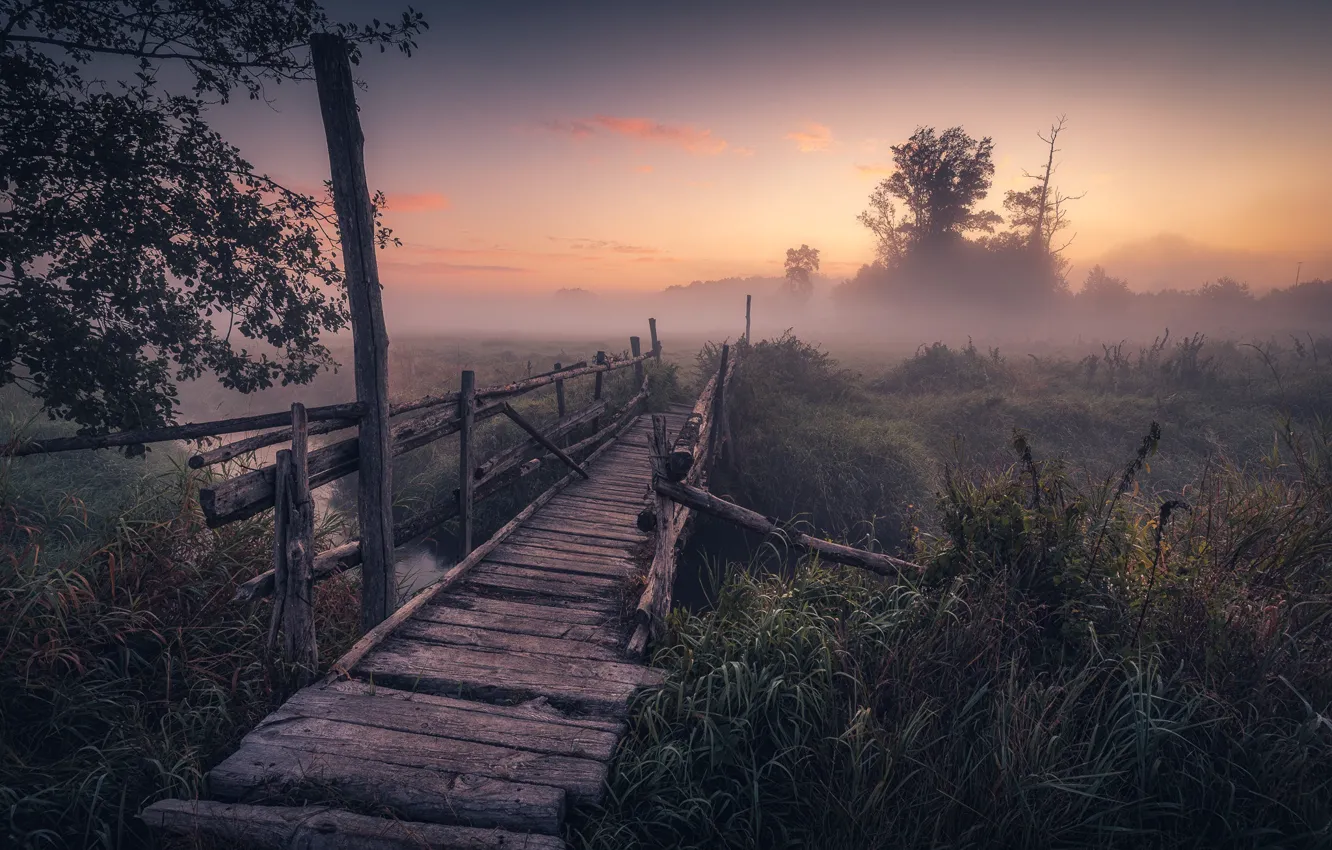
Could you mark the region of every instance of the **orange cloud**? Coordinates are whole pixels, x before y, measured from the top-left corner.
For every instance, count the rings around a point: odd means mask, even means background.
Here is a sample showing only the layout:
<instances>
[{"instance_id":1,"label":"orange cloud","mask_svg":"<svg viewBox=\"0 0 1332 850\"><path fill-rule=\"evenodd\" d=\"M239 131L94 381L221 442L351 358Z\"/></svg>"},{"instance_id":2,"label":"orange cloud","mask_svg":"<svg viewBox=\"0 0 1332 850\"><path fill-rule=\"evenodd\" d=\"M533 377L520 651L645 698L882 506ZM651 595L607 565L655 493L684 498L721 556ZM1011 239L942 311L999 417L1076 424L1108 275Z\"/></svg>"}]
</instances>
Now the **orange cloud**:
<instances>
[{"instance_id":1,"label":"orange cloud","mask_svg":"<svg viewBox=\"0 0 1332 850\"><path fill-rule=\"evenodd\" d=\"M890 176L895 170L892 166L872 165L855 165L856 171L862 175L871 177L884 176Z\"/></svg>"},{"instance_id":2,"label":"orange cloud","mask_svg":"<svg viewBox=\"0 0 1332 850\"><path fill-rule=\"evenodd\" d=\"M634 170L638 173L648 174L654 172L654 167L651 165L640 165L642 166L637 166Z\"/></svg>"},{"instance_id":3,"label":"orange cloud","mask_svg":"<svg viewBox=\"0 0 1332 850\"><path fill-rule=\"evenodd\" d=\"M583 238L557 237L548 237L551 241L567 243L571 249L582 251L610 251L616 253L641 254L657 254L661 253L660 249L650 247L630 245L609 240L598 240Z\"/></svg>"},{"instance_id":4,"label":"orange cloud","mask_svg":"<svg viewBox=\"0 0 1332 850\"><path fill-rule=\"evenodd\" d=\"M832 133L829 127L813 122L806 124L805 129L788 133L783 137L794 141L798 150L803 153L828 151L833 141Z\"/></svg>"},{"instance_id":5,"label":"orange cloud","mask_svg":"<svg viewBox=\"0 0 1332 850\"><path fill-rule=\"evenodd\" d=\"M387 195L388 209L397 212L412 213L438 211L447 210L452 204L445 195L435 192L425 193L392 193Z\"/></svg>"},{"instance_id":6,"label":"orange cloud","mask_svg":"<svg viewBox=\"0 0 1332 850\"><path fill-rule=\"evenodd\" d=\"M544 128L580 139L604 132L635 138L645 141L677 147L696 155L717 155L728 149L728 143L723 139L714 136L711 130L697 128L690 125L671 125L644 118L599 115L593 118L568 121L546 121L541 123Z\"/></svg>"}]
</instances>

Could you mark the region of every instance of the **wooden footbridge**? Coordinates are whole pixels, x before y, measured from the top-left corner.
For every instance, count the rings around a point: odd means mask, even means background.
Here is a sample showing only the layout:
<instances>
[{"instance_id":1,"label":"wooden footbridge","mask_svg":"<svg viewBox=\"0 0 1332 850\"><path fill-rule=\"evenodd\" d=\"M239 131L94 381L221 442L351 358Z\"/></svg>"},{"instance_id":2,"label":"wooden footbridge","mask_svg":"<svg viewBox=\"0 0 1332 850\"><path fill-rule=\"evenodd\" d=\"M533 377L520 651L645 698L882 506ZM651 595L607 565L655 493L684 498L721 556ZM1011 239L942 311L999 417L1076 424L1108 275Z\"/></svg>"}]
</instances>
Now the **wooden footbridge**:
<instances>
[{"instance_id":1,"label":"wooden footbridge","mask_svg":"<svg viewBox=\"0 0 1332 850\"><path fill-rule=\"evenodd\" d=\"M200 799L155 801L140 814L149 825L167 832L218 839L228 845L272 848L433 847L561 847L569 809L599 802L634 693L661 678L644 663L646 643L659 633L669 606L677 543L691 512L653 492L653 482L668 480L699 493L726 433L724 398L734 367L727 345L696 404L643 416L662 348L650 319L651 350L641 354L638 337L618 359L605 355L498 386L477 388L472 372L463 372L458 391L389 406L389 457L458 434L460 488L392 526L390 541L401 547L450 520L459 526L459 561L435 583L367 625L366 633L321 679L313 612L314 583L348 570L362 569L363 610L374 611L372 568L388 571L377 582L393 587L392 562L371 564L365 535L316 554L311 490L364 468L358 436L311 446L311 438L363 424L364 405L338 405L147 431L31 442L3 449L14 456L267 430L191 456L194 468L224 463L256 448L285 442L274 463L234 475L200 491L201 508L213 528L274 510L274 567L238 586L239 605L273 597L269 642L299 683L294 695L244 737L237 750L210 771ZM482 544L470 545L472 517L476 504L554 463L564 474ZM516 424L523 439L483 460L476 457L477 424L498 416ZM519 410L519 398L545 388L554 389L556 420L534 425L536 404ZM594 380L591 405L577 413L566 410L566 383L581 378ZM608 404L615 375L624 402L613 412Z\"/></svg>"},{"instance_id":2,"label":"wooden footbridge","mask_svg":"<svg viewBox=\"0 0 1332 850\"><path fill-rule=\"evenodd\" d=\"M240 585L237 603L273 598L269 646L294 674L295 694L244 737L237 750L210 771L200 799L156 801L140 815L161 831L220 840L223 846L328 850L358 848L561 848L568 811L600 800L633 694L660 681L643 660L669 609L677 545L693 510L704 510L843 562L893 574L904 562L800 535L707 493L708 473L728 434L725 399L735 368L727 346L695 405L645 417L650 373L663 351L650 319L651 350L643 354L636 336L625 356L596 358L498 386L477 388L473 372L463 372L457 392L389 404L387 348L375 254L375 214L368 192L347 45L336 35L316 35L310 45L328 143L353 334L357 402L157 429L26 442L0 448L9 457L261 432L193 455L192 468L221 464L266 446L288 444L272 462L201 490L200 504L211 527L274 511L273 568ZM459 440L459 489L395 523L391 459L456 433ZM348 570L359 570L364 636L321 678L313 614L314 583ZM460 560L439 580L398 607L393 551L448 522L457 522ZM556 464L569 471L478 547L472 541L475 505L515 483ZM316 553L313 489L356 472L357 538ZM478 425L497 416L509 419L527 437L484 460L477 458ZM557 419L540 426L517 399L544 387L554 387ZM577 414L566 411L565 382L586 377L595 381L591 405ZM617 411L609 409L605 380L629 368L634 376ZM312 439L351 429L356 435L312 448Z\"/></svg>"}]
</instances>

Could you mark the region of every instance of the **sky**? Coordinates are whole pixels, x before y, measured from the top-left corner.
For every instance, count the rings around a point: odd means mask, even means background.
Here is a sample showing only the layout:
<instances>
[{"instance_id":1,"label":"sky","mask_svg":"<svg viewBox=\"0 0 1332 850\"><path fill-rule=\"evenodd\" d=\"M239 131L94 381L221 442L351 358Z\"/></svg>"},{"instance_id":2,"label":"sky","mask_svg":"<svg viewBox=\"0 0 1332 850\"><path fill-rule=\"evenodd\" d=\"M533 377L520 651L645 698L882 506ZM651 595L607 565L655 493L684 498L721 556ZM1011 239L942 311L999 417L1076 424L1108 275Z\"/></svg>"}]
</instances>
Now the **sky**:
<instances>
[{"instance_id":1,"label":"sky","mask_svg":"<svg viewBox=\"0 0 1332 850\"><path fill-rule=\"evenodd\" d=\"M1070 206L1070 277L1075 286L1097 261L1138 289L1187 288L1228 273L1260 290L1302 279L1332 276L1332 1L1250 3L1082 2L786 3L519 3L491 0L485 3L418 3L430 25L413 57L372 53L357 68L369 183L388 194L386 220L404 244L379 255L385 289L421 294L522 292L642 290L737 275L780 275L786 249L806 243L821 250L823 274L842 280L874 257L873 236L856 220L875 184L891 173L891 147L920 126L952 127L994 139L996 172L986 207L999 210L1005 190L1024 188L1046 157L1038 134L1064 114L1055 183L1068 195L1086 194ZM314 85L274 87L269 103L235 102L216 111L213 122L257 167L294 186L316 187L329 173ZM361 3L330 3L335 17L364 18Z\"/></svg>"}]
</instances>

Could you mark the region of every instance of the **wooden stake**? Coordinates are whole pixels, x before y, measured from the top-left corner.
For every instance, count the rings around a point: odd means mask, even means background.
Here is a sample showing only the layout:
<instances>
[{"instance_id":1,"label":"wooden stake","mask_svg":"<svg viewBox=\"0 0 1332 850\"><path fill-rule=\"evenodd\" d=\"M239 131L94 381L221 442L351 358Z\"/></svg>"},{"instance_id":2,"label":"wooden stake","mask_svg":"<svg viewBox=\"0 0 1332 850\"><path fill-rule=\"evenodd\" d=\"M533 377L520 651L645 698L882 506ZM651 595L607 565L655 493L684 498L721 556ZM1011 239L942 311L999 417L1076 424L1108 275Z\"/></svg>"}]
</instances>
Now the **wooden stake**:
<instances>
[{"instance_id":1,"label":"wooden stake","mask_svg":"<svg viewBox=\"0 0 1332 850\"><path fill-rule=\"evenodd\" d=\"M751 344L751 313L752 295L746 295L745 327L745 340L747 344Z\"/></svg>"},{"instance_id":2,"label":"wooden stake","mask_svg":"<svg viewBox=\"0 0 1332 850\"><path fill-rule=\"evenodd\" d=\"M644 378L642 361L639 361L634 363L635 387L641 387ZM633 335L630 339L631 354L635 359L641 356L641 343L639 337Z\"/></svg>"},{"instance_id":3,"label":"wooden stake","mask_svg":"<svg viewBox=\"0 0 1332 850\"><path fill-rule=\"evenodd\" d=\"M473 522L472 512L475 481L473 466L473 450L476 401L475 394L475 372L466 369L461 375L459 406L460 427L459 496L460 529L459 540L459 560L465 559L471 551Z\"/></svg>"},{"instance_id":4,"label":"wooden stake","mask_svg":"<svg viewBox=\"0 0 1332 850\"><path fill-rule=\"evenodd\" d=\"M558 380L555 382L558 416L561 420L565 417L566 413L565 385L563 380ZM561 364L557 361L553 368L558 372L561 368Z\"/></svg>"},{"instance_id":5,"label":"wooden stake","mask_svg":"<svg viewBox=\"0 0 1332 850\"><path fill-rule=\"evenodd\" d=\"M657 334L656 318L649 318L649 323L651 350L655 360L659 363L661 358L661 346Z\"/></svg>"},{"instance_id":6,"label":"wooden stake","mask_svg":"<svg viewBox=\"0 0 1332 850\"><path fill-rule=\"evenodd\" d=\"M603 390L603 377L604 373L599 371L595 374L594 395L594 401L601 401ZM605 365L606 360L605 351L599 350L596 354L595 363L599 366ZM592 419L592 430L597 432L599 425L599 418Z\"/></svg>"},{"instance_id":7,"label":"wooden stake","mask_svg":"<svg viewBox=\"0 0 1332 850\"><path fill-rule=\"evenodd\" d=\"M277 644L277 639L285 618L284 609L287 596L286 589L290 574L287 561L290 515L290 480L291 450L284 449L277 451L275 459L275 488L273 557L274 583L274 604L271 614L266 646L269 653L273 652Z\"/></svg>"},{"instance_id":8,"label":"wooden stake","mask_svg":"<svg viewBox=\"0 0 1332 850\"><path fill-rule=\"evenodd\" d=\"M347 41L332 33L314 33L309 40L330 160L334 200L342 246L353 335L355 383L358 401L366 405L359 429L358 515L363 556L362 626L367 631L388 617L396 606L392 530L392 507L387 360L388 348L375 250L375 221L364 165L363 137L356 106Z\"/></svg>"},{"instance_id":9,"label":"wooden stake","mask_svg":"<svg viewBox=\"0 0 1332 850\"><path fill-rule=\"evenodd\" d=\"M295 402L292 406L292 441L286 502L288 511L285 561L287 573L283 604L283 653L285 660L299 666L298 683L302 688L310 683L318 666L318 658L313 607L314 507L308 472L308 423L304 406Z\"/></svg>"},{"instance_id":10,"label":"wooden stake","mask_svg":"<svg viewBox=\"0 0 1332 850\"><path fill-rule=\"evenodd\" d=\"M707 473L710 482L721 447L719 443L721 432L721 422L725 401L725 385L728 371L729 353L729 344L723 344L721 351L719 369L716 381L716 390L712 400L713 404L710 424L708 468Z\"/></svg>"}]
</instances>

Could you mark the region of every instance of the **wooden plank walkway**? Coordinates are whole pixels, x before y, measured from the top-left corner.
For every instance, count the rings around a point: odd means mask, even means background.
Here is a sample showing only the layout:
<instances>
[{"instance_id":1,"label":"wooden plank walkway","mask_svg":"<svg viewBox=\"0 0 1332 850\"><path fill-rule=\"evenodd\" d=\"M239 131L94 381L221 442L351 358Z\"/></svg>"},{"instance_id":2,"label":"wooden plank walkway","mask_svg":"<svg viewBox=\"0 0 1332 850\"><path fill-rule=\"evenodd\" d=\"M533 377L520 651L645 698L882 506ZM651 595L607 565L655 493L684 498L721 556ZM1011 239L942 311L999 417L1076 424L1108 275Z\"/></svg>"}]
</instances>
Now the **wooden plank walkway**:
<instances>
[{"instance_id":1,"label":"wooden plank walkway","mask_svg":"<svg viewBox=\"0 0 1332 850\"><path fill-rule=\"evenodd\" d=\"M651 417L642 416L588 468L592 478L568 485L458 582L403 623L351 670L349 680L306 687L262 721L208 777L212 801L164 801L147 810L144 817L170 829L172 821L233 839L263 837L262 846L308 846L318 836L317 846L559 847L567 808L599 801L632 693L659 680L659 674L624 657L630 629L627 617L638 600L630 581L644 568L649 536L635 527L650 482ZM684 408L666 415L672 432L684 424Z\"/></svg>"}]
</instances>

